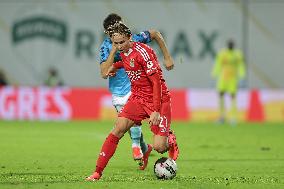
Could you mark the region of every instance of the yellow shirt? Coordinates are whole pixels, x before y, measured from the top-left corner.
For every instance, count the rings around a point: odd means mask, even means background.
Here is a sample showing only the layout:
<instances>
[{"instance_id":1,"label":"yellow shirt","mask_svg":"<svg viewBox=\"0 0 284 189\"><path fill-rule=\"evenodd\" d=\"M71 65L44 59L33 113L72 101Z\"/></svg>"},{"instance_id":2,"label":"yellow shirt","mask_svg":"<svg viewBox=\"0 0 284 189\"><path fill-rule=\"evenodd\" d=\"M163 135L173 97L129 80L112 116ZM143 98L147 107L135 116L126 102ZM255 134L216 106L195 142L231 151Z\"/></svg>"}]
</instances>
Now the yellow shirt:
<instances>
[{"instance_id":1,"label":"yellow shirt","mask_svg":"<svg viewBox=\"0 0 284 189\"><path fill-rule=\"evenodd\" d=\"M236 80L243 79L245 76L245 71L243 59L243 56L240 50L234 49L236 50L223 49L217 54L215 63L212 74L214 77L218 77L221 80Z\"/></svg>"}]
</instances>

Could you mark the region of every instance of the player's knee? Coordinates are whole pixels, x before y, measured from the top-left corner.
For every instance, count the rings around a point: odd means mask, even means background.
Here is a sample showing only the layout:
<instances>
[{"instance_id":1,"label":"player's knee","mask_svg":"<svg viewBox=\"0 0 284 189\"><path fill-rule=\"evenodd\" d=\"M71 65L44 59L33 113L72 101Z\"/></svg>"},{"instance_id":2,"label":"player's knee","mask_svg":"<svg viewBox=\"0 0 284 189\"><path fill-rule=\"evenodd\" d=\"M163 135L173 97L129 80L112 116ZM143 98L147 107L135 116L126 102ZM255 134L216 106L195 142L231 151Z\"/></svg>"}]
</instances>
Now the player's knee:
<instances>
[{"instance_id":1,"label":"player's knee","mask_svg":"<svg viewBox=\"0 0 284 189\"><path fill-rule=\"evenodd\" d=\"M113 134L120 138L123 137L123 136L130 128L132 124L132 122L130 122L126 119L118 119L115 124L115 126L112 131Z\"/></svg>"},{"instance_id":2,"label":"player's knee","mask_svg":"<svg viewBox=\"0 0 284 189\"><path fill-rule=\"evenodd\" d=\"M113 134L119 138L122 138L125 133L125 132L119 129L114 128L112 131Z\"/></svg>"},{"instance_id":3,"label":"player's knee","mask_svg":"<svg viewBox=\"0 0 284 189\"><path fill-rule=\"evenodd\" d=\"M163 153L167 151L167 149L166 145L158 144L154 144L153 148L159 153Z\"/></svg>"},{"instance_id":4,"label":"player's knee","mask_svg":"<svg viewBox=\"0 0 284 189\"><path fill-rule=\"evenodd\" d=\"M120 138L126 133L126 129L124 129L124 127L118 124L116 124L112 131L112 133L116 136Z\"/></svg>"}]
</instances>

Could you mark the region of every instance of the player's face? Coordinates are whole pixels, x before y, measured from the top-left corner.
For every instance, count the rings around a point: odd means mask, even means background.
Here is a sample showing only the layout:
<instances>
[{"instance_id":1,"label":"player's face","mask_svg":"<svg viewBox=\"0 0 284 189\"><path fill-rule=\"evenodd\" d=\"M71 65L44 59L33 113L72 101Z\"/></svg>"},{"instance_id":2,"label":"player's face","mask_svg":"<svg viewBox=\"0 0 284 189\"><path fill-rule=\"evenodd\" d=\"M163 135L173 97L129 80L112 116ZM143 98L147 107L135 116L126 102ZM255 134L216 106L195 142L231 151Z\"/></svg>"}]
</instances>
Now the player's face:
<instances>
[{"instance_id":1,"label":"player's face","mask_svg":"<svg viewBox=\"0 0 284 189\"><path fill-rule=\"evenodd\" d=\"M128 37L125 35L117 33L113 34L113 35L111 39L113 43L118 50L123 52L127 52L130 47L130 37Z\"/></svg>"}]
</instances>

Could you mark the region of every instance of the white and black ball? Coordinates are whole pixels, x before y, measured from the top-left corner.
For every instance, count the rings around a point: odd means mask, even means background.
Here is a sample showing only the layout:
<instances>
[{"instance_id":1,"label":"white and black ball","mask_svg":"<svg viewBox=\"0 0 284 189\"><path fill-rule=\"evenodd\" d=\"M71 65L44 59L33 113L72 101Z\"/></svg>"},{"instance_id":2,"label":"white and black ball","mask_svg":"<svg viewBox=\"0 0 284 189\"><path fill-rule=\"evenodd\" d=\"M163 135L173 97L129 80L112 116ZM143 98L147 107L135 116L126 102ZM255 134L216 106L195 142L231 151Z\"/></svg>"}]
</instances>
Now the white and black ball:
<instances>
[{"instance_id":1,"label":"white and black ball","mask_svg":"<svg viewBox=\"0 0 284 189\"><path fill-rule=\"evenodd\" d=\"M157 177L159 179L172 179L176 176L177 170L177 165L175 161L173 159L165 157L162 157L155 162L154 167L154 173Z\"/></svg>"}]
</instances>

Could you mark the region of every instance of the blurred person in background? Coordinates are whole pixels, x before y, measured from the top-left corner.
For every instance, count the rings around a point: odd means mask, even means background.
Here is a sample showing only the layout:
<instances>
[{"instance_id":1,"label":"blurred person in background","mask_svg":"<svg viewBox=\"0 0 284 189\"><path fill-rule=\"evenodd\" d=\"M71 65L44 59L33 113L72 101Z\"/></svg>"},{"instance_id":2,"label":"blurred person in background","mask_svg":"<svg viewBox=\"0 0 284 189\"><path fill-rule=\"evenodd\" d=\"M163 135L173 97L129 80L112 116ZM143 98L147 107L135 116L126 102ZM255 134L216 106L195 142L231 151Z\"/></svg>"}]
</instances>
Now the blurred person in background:
<instances>
[{"instance_id":1,"label":"blurred person in background","mask_svg":"<svg viewBox=\"0 0 284 189\"><path fill-rule=\"evenodd\" d=\"M226 93L230 95L231 99L231 108L230 106L231 116L230 121L233 125L237 123L237 106L236 97L238 89L238 85L240 81L244 79L245 75L245 69L243 57L241 50L235 48L235 42L231 39L227 41L227 47L220 50L217 54L212 72L212 76L217 80L216 85L217 90L219 95L219 113L220 113L218 122L223 124L226 120L226 113L225 102L224 97Z\"/></svg>"},{"instance_id":2,"label":"blurred person in background","mask_svg":"<svg viewBox=\"0 0 284 189\"><path fill-rule=\"evenodd\" d=\"M51 67L50 69L49 67L47 79L44 81L44 85L51 87L63 86L64 84L63 80L61 78L58 73L57 69L56 69L53 67Z\"/></svg>"},{"instance_id":3,"label":"blurred person in background","mask_svg":"<svg viewBox=\"0 0 284 189\"><path fill-rule=\"evenodd\" d=\"M112 48L113 46L112 42L109 36L109 32L110 32L114 24L119 23L123 23L121 16L116 14L112 13L105 18L103 22L104 31L108 37L104 39L101 45L100 50L100 62L101 76L106 79L108 78L107 73L108 69L113 65L113 63L121 60L121 57L119 53L116 48ZM119 69L114 77L109 77L109 89L112 94L112 101L113 105L118 113L120 112L131 94L131 85L126 73L124 69ZM133 159L139 163L139 169L144 170L147 165L148 161L148 157L152 149L151 145L146 143L143 137L142 130L140 126L135 126L130 128L129 132L132 142L132 149ZM157 42L163 54L164 58L164 65L168 71L169 70L173 69L174 65L173 60L167 48L164 40L160 32L153 30L149 30L147 31L143 31L137 34L132 34L131 40L134 41L144 43L149 43L153 40Z\"/></svg>"},{"instance_id":4,"label":"blurred person in background","mask_svg":"<svg viewBox=\"0 0 284 189\"><path fill-rule=\"evenodd\" d=\"M9 85L8 84L8 82L5 74L3 70L0 69L0 87L3 86Z\"/></svg>"}]
</instances>

